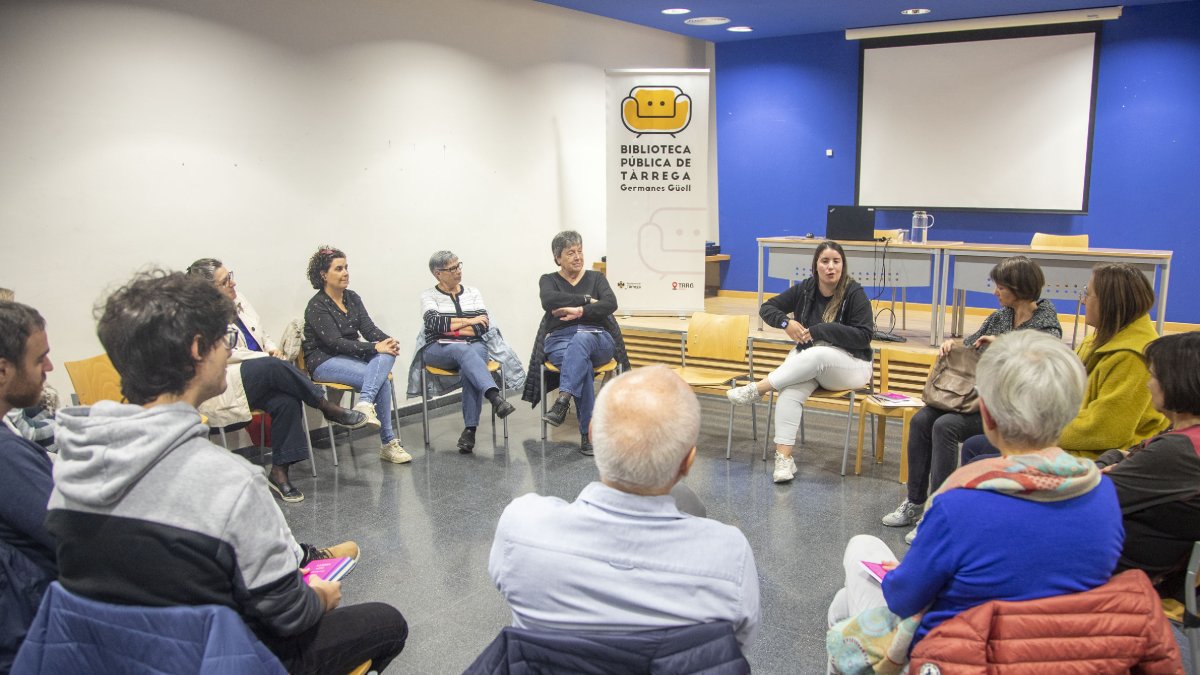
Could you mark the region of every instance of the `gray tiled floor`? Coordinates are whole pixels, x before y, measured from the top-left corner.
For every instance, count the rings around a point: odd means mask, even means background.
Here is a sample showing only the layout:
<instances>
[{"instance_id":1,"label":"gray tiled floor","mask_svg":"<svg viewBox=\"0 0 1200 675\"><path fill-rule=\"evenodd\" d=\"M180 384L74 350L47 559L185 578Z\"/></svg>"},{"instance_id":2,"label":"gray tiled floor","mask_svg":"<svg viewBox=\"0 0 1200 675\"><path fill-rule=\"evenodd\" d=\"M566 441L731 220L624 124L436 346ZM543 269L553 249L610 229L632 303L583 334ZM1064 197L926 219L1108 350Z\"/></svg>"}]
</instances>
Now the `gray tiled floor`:
<instances>
[{"instance_id":1,"label":"gray tiled floor","mask_svg":"<svg viewBox=\"0 0 1200 675\"><path fill-rule=\"evenodd\" d=\"M487 575L487 559L496 521L508 501L530 491L571 499L597 475L593 462L575 452L578 438L573 416L543 445L536 413L523 403L510 418L510 440L493 445L485 417L475 455L459 455L454 446L462 424L458 406L442 408L431 424L431 451L422 450L419 414L405 419L401 434L415 461L407 466L379 462L377 440L366 438L339 444L340 467L334 468L329 450L317 450L318 478L312 479L304 463L292 469L293 480L308 499L283 508L297 540L321 544L354 538L364 550L360 564L343 585L343 602L384 601L399 607L410 623L409 643L392 668L398 672L439 674L461 672L509 620L508 610ZM816 673L824 670L824 620L829 601L841 583L840 560L845 541L856 533L878 534L902 556L904 529L885 528L878 520L904 497L897 479L899 428L891 428L884 465L866 464L862 476L847 475L839 476L845 416L814 412L807 418L807 445L797 453L800 470L793 484L777 486L770 481L770 463L760 461L764 428L757 443L751 442L749 415L739 413L732 460L724 460L727 407L715 398L702 398L704 417L698 459L687 482L707 505L709 517L741 527L755 550L762 590L762 630L746 655L757 673Z\"/></svg>"}]
</instances>

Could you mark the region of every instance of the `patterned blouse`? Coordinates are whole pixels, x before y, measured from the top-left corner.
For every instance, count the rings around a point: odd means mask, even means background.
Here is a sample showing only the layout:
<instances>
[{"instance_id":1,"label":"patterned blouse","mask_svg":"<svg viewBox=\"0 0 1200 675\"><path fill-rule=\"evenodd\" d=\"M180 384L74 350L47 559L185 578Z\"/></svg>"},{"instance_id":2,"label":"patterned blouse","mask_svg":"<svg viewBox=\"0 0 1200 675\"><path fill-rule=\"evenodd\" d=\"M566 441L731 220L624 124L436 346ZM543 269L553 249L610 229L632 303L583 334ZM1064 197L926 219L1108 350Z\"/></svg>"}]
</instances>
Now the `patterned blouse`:
<instances>
[{"instance_id":1,"label":"patterned blouse","mask_svg":"<svg viewBox=\"0 0 1200 675\"><path fill-rule=\"evenodd\" d=\"M982 336L998 336L1012 331L1016 329L1032 329L1039 330L1058 338L1062 338L1062 331L1057 312L1052 302L1046 299L1040 299L1034 312L1030 319L1018 326L1013 326L1015 310L1009 307L1004 307L992 313L984 322L979 330L964 339L964 344L970 348Z\"/></svg>"},{"instance_id":2,"label":"patterned blouse","mask_svg":"<svg viewBox=\"0 0 1200 675\"><path fill-rule=\"evenodd\" d=\"M375 325L358 294L350 290L344 290L343 301L347 311L343 312L324 290L320 290L309 301L305 313L304 339L302 345L306 367L310 374L322 363L336 356L347 356L368 362L376 354L375 343L390 337Z\"/></svg>"}]
</instances>

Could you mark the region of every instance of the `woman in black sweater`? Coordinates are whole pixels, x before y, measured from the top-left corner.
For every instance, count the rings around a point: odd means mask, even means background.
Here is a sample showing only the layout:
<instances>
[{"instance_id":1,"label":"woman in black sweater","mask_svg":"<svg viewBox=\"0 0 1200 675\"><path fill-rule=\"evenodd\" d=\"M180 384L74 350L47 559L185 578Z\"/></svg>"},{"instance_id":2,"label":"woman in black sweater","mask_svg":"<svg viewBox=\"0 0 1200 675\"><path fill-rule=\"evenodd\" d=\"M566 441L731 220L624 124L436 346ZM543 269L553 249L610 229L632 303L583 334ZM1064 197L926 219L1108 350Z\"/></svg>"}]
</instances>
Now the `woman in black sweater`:
<instances>
[{"instance_id":1,"label":"woman in black sweater","mask_svg":"<svg viewBox=\"0 0 1200 675\"><path fill-rule=\"evenodd\" d=\"M593 368L613 360L617 345L605 324L617 308L617 300L603 273L585 269L581 235L573 230L557 234L552 241L552 252L559 271L542 275L539 284L541 304L546 313L543 321L546 331L544 346L545 358L561 370L558 398L544 418L547 423L557 427L565 420L571 401L575 399L581 439L580 452L586 455L593 454L588 432L595 395L593 388Z\"/></svg>"},{"instance_id":2,"label":"woman in black sweater","mask_svg":"<svg viewBox=\"0 0 1200 675\"><path fill-rule=\"evenodd\" d=\"M726 395L736 404L745 405L753 403L771 390L779 392L775 415L775 434L776 452L773 478L776 483L791 481L797 471L792 452L805 401L819 387L836 390L859 388L868 383L872 376L872 353L871 341L874 329L871 304L860 284L849 278L845 265L845 255L840 244L828 240L820 243L814 253L811 277L765 302L760 309L760 315L766 323L783 330L797 345L782 364L761 381L729 390Z\"/></svg>"}]
</instances>

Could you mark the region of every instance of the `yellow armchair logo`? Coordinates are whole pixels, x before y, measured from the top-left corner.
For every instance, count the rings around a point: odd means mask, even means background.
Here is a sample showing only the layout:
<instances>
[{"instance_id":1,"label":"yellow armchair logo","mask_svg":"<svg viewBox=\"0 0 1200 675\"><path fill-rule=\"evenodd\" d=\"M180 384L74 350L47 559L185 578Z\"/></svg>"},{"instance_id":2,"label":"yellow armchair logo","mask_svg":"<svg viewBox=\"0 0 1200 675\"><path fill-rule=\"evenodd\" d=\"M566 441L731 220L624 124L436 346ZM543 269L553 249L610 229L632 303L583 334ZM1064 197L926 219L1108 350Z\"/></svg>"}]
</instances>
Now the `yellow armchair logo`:
<instances>
[{"instance_id":1,"label":"yellow armchair logo","mask_svg":"<svg viewBox=\"0 0 1200 675\"><path fill-rule=\"evenodd\" d=\"M675 134L686 128L691 120L691 98L678 87L672 86L639 86L633 88L622 102L622 120L625 127L636 134Z\"/></svg>"}]
</instances>

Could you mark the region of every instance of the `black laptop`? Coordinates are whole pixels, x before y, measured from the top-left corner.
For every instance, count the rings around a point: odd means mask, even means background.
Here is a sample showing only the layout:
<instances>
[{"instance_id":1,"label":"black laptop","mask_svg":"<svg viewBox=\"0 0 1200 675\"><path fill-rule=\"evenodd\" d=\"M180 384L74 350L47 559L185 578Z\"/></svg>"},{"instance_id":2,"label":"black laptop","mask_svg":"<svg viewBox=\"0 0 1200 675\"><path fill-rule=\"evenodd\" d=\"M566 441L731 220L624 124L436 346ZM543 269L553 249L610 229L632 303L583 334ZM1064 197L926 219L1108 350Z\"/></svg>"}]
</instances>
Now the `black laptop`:
<instances>
[{"instance_id":1,"label":"black laptop","mask_svg":"<svg viewBox=\"0 0 1200 675\"><path fill-rule=\"evenodd\" d=\"M873 241L875 237L875 209L871 207L844 205L829 205L827 213L827 221L826 238L839 241Z\"/></svg>"}]
</instances>

